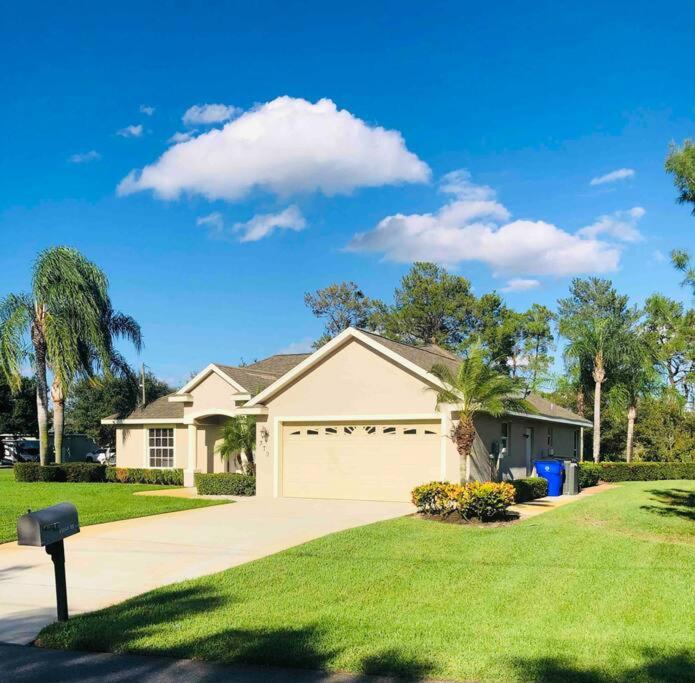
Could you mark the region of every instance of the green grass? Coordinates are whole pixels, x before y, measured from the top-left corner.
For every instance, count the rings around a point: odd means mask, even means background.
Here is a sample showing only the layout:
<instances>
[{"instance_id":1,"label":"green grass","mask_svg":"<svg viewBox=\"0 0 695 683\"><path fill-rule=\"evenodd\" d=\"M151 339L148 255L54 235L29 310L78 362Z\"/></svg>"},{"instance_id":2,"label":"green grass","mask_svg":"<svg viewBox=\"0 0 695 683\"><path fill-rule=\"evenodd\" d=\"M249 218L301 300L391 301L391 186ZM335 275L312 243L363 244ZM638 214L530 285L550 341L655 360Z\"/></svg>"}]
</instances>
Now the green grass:
<instances>
[{"instance_id":1,"label":"green grass","mask_svg":"<svg viewBox=\"0 0 695 683\"><path fill-rule=\"evenodd\" d=\"M492 528L443 524L414 518L405 518L342 532L215 575L162 588L101 611L74 618L66 625L49 626L40 634L40 644L50 647L168 655L224 662L247 663L478 681L575 681L579 683L695 681L695 481L631 482L518 524Z\"/></svg>"},{"instance_id":2,"label":"green grass","mask_svg":"<svg viewBox=\"0 0 695 683\"><path fill-rule=\"evenodd\" d=\"M165 487L135 484L103 483L16 483L12 469L0 469L0 543L16 540L16 519L30 508L34 510L60 502L72 502L77 508L81 526L208 506L222 501L188 499L169 497L134 496L134 492L173 487Z\"/></svg>"}]
</instances>

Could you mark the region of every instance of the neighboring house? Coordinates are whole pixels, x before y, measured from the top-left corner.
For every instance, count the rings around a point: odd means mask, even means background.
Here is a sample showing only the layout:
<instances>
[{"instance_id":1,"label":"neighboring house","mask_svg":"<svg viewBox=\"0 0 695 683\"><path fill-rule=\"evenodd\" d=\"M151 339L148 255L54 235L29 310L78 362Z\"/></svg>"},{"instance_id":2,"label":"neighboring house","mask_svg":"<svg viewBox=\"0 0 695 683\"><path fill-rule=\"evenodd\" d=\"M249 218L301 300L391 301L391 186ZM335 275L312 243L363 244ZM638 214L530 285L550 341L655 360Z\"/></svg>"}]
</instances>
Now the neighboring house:
<instances>
[{"instance_id":1,"label":"neighboring house","mask_svg":"<svg viewBox=\"0 0 695 683\"><path fill-rule=\"evenodd\" d=\"M257 417L257 495L380 500L409 500L411 488L429 480L458 481L519 478L531 473L534 458L545 456L581 457L583 429L592 426L585 419L534 394L527 397L537 412L531 415L514 413L497 418L479 414L475 420L478 435L471 458L461 459L450 436L457 417L454 405L437 405L437 392L440 382L430 371L434 364L444 364L455 370L460 361L455 355L436 346L416 347L388 340L376 334L349 328L312 354L277 355L242 368L211 364L173 395L159 399L124 419L108 418L102 422L117 425L117 465L125 467L179 467L185 470L186 483L191 483L194 471L225 471L229 466L215 452L225 420L232 415L251 414Z\"/></svg>"}]
</instances>

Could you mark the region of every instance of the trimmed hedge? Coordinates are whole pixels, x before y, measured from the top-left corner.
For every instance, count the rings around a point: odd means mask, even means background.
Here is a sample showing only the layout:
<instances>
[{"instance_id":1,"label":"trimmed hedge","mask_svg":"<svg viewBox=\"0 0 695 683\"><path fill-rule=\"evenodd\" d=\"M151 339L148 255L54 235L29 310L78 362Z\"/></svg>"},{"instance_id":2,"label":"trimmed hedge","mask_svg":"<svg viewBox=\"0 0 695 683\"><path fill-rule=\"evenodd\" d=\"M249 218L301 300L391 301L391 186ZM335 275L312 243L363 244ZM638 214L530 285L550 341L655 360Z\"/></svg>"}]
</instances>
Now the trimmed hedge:
<instances>
[{"instance_id":1,"label":"trimmed hedge","mask_svg":"<svg viewBox=\"0 0 695 683\"><path fill-rule=\"evenodd\" d=\"M579 488L582 489L594 486L598 484L600 477L601 469L601 465L591 462L580 462L578 468L578 478Z\"/></svg>"},{"instance_id":2,"label":"trimmed hedge","mask_svg":"<svg viewBox=\"0 0 695 683\"><path fill-rule=\"evenodd\" d=\"M86 483L104 482L106 466L100 464L75 462L42 466L38 463L16 463L14 468L15 480L19 482L55 482Z\"/></svg>"},{"instance_id":3,"label":"trimmed hedge","mask_svg":"<svg viewBox=\"0 0 695 683\"><path fill-rule=\"evenodd\" d=\"M482 482L472 482L459 485L445 482L431 482L414 488L412 492L412 501L421 513L446 516L456 512L463 520L478 519L486 521L501 517L509 506L514 503L514 488L508 483Z\"/></svg>"},{"instance_id":4,"label":"trimmed hedge","mask_svg":"<svg viewBox=\"0 0 695 683\"><path fill-rule=\"evenodd\" d=\"M194 475L195 485L199 495L226 495L249 496L255 495L256 489L256 478L254 475L238 473L197 473Z\"/></svg>"},{"instance_id":5,"label":"trimmed hedge","mask_svg":"<svg viewBox=\"0 0 695 683\"><path fill-rule=\"evenodd\" d=\"M159 485L183 486L183 469L178 468L168 469L133 468L107 467L105 481L117 483L135 483Z\"/></svg>"},{"instance_id":6,"label":"trimmed hedge","mask_svg":"<svg viewBox=\"0 0 695 683\"><path fill-rule=\"evenodd\" d=\"M667 462L636 462L632 463L622 462L605 462L601 463L581 463L580 468L580 485L582 480L582 473L590 472L599 479L606 482L637 481L695 479L695 463Z\"/></svg>"},{"instance_id":7,"label":"trimmed hedge","mask_svg":"<svg viewBox=\"0 0 695 683\"><path fill-rule=\"evenodd\" d=\"M530 477L526 478L513 480L509 482L515 488L515 502L520 503L547 496L548 486L547 480L541 477Z\"/></svg>"}]
</instances>

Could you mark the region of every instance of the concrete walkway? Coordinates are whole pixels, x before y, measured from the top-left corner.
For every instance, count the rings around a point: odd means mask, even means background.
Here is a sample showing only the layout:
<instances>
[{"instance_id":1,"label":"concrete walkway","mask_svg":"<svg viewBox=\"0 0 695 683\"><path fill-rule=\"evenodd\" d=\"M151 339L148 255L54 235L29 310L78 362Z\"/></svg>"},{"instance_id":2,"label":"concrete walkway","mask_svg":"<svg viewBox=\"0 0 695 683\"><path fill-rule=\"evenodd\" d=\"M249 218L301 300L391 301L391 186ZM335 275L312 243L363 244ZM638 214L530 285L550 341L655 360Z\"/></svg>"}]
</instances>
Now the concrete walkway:
<instances>
[{"instance_id":1,"label":"concrete walkway","mask_svg":"<svg viewBox=\"0 0 695 683\"><path fill-rule=\"evenodd\" d=\"M209 574L259 558L336 531L406 515L415 510L410 504L285 498L275 499L246 498L230 504L84 527L79 534L66 540L66 568L70 614L99 609L160 586ZM22 547L13 542L0 545L0 642L27 643L33 640L41 628L55 620L55 600L53 567L49 557L42 548Z\"/></svg>"},{"instance_id":2,"label":"concrete walkway","mask_svg":"<svg viewBox=\"0 0 695 683\"><path fill-rule=\"evenodd\" d=\"M517 504L510 506L509 511L518 513L520 520L530 518L565 505L570 504L604 491L616 488L615 484L605 483L582 490L579 494L572 496L560 496L554 497L548 496L524 503Z\"/></svg>"},{"instance_id":3,"label":"concrete walkway","mask_svg":"<svg viewBox=\"0 0 695 683\"><path fill-rule=\"evenodd\" d=\"M87 653L83 652L45 650L40 648L0 644L0 669L3 681L15 683L71 683L169 683L174 680L189 683L281 683L287 681L299 683L397 683L395 679L382 677L290 669L220 665L188 660L179 660L160 657Z\"/></svg>"}]
</instances>

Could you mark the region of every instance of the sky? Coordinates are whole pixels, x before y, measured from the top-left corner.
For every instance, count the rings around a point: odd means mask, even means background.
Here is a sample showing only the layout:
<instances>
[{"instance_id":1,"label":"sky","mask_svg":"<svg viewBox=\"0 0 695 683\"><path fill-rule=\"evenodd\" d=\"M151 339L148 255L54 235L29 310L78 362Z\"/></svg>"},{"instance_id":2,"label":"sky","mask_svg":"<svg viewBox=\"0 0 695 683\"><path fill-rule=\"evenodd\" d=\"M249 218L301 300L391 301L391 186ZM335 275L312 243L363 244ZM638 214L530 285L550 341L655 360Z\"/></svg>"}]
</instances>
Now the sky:
<instances>
[{"instance_id":1,"label":"sky","mask_svg":"<svg viewBox=\"0 0 695 683\"><path fill-rule=\"evenodd\" d=\"M673 247L695 249L695 216L675 202L676 192L662 165L670 143L695 136L695 80L692 76L695 6L692 2L477 3L461 2L126 2L68 2L6 5L0 23L0 236L0 295L29 288L32 262L39 250L62 243L78 248L108 274L114 306L134 316L142 326L146 346L140 356L124 346L127 357L176 385L211 362L235 364L280 352L304 351L323 328L303 304L303 294L336 281L355 280L369 296L390 301L395 286L414 260L433 260L470 279L476 294L499 290L511 307L522 311L535 301L553 307L574 276L607 276L638 305L656 289L686 302L688 297L667 258Z\"/></svg>"}]
</instances>

